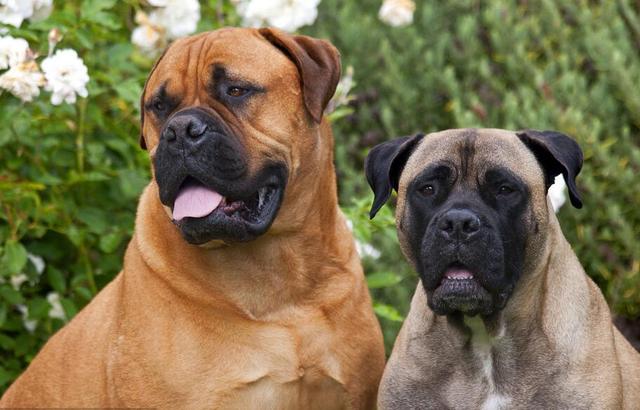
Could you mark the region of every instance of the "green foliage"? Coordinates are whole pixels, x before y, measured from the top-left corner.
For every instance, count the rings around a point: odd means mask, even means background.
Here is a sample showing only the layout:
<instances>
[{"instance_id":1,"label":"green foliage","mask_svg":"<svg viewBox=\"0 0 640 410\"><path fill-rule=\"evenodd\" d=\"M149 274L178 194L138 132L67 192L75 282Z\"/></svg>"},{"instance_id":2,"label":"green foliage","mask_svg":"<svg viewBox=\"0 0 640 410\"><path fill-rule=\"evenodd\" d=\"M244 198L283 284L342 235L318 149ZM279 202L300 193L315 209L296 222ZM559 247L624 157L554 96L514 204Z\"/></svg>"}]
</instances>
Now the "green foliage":
<instances>
[{"instance_id":1,"label":"green foliage","mask_svg":"<svg viewBox=\"0 0 640 410\"><path fill-rule=\"evenodd\" d=\"M336 158L342 203L358 240L380 252L364 251L363 263L388 347L392 344L417 283L416 275L404 258L397 243L392 207L384 207L372 222L367 219L371 198L361 166L368 148L387 139L409 133L457 127L544 128L561 130L577 138L585 152L585 167L578 181L586 207L578 212L565 204L559 215L563 228L589 274L599 283L616 312L631 317L640 316L640 246L637 241L640 228L640 193L636 176L640 171L640 96L634 86L640 83L640 20L637 2L626 0L603 2L554 2L547 0L516 2L461 0L446 2L418 2L413 26L391 29L376 18L380 0L345 1L322 0L318 22L303 32L332 40L342 52L343 64L355 67L356 96L349 110L341 109L335 122ZM73 105L51 106L47 94L26 105L7 93L0 95L0 255L0 391L4 390L33 357L49 336L64 324L64 320L50 316L49 292L58 292L67 319L72 317L121 269L123 252L132 232L137 198L150 177L147 154L138 147L140 90L154 59L139 53L130 42L134 13L143 6L140 0L55 1L56 9L50 18L38 23L25 23L21 29L10 29L13 36L26 38L40 55L47 54L47 32L58 27L64 36L58 48L75 48L90 70L89 97ZM199 31L240 23L229 2L201 1L203 14Z\"/></svg>"}]
</instances>

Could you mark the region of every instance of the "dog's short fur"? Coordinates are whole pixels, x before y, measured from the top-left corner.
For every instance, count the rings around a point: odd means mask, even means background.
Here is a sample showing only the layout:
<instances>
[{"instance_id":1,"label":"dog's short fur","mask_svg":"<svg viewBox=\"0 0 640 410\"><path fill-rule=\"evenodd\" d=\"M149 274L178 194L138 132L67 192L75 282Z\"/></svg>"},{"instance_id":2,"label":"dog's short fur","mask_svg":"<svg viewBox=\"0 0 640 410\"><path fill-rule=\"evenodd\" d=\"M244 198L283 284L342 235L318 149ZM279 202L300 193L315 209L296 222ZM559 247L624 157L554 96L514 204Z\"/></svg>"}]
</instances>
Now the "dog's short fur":
<instances>
[{"instance_id":1,"label":"dog's short fur","mask_svg":"<svg viewBox=\"0 0 640 410\"><path fill-rule=\"evenodd\" d=\"M333 159L333 136L322 112L336 87L340 69L338 52L329 43L303 36L291 36L272 29L224 29L175 41L157 63L148 80L142 100L142 144L149 149L155 176L140 198L134 236L126 252L123 270L95 299L47 343L22 376L8 390L0 403L4 407L140 407L254 409L373 408L384 361L382 335L375 317L352 236L338 207ZM172 206L184 184L194 184L214 189L226 198L210 215L171 221Z\"/></svg>"},{"instance_id":2,"label":"dog's short fur","mask_svg":"<svg viewBox=\"0 0 640 410\"><path fill-rule=\"evenodd\" d=\"M555 176L562 173L567 183L572 204L582 207L575 181L582 165L582 151L571 138L556 132L525 131L515 132L492 129L460 129L398 139L374 147L367 160L367 177L375 193L372 217L385 202L394 188L398 191L396 222L402 251L418 272L421 280L383 376L378 402L381 409L636 409L640 408L640 356L611 324L610 312L599 289L586 274L563 235L546 193Z\"/></svg>"}]
</instances>

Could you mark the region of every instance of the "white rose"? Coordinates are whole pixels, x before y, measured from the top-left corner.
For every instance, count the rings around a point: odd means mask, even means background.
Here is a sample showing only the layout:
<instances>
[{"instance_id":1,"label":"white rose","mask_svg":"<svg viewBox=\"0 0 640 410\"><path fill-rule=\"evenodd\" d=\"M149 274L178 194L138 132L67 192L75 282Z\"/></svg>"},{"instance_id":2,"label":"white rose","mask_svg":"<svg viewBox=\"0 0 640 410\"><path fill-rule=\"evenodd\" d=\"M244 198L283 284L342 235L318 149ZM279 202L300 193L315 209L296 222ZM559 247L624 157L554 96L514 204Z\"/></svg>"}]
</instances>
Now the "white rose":
<instances>
[{"instance_id":1,"label":"white rose","mask_svg":"<svg viewBox=\"0 0 640 410\"><path fill-rule=\"evenodd\" d=\"M53 0L33 0L33 14L29 18L29 20L34 22L41 21L49 17L53 9Z\"/></svg>"},{"instance_id":2,"label":"white rose","mask_svg":"<svg viewBox=\"0 0 640 410\"><path fill-rule=\"evenodd\" d=\"M147 0L147 3L155 7L166 7L170 0Z\"/></svg>"},{"instance_id":3,"label":"white rose","mask_svg":"<svg viewBox=\"0 0 640 410\"><path fill-rule=\"evenodd\" d=\"M380 20L392 26L397 27L409 25L413 22L413 14L415 10L415 3L410 0L384 0L378 15Z\"/></svg>"},{"instance_id":4,"label":"white rose","mask_svg":"<svg viewBox=\"0 0 640 410\"><path fill-rule=\"evenodd\" d=\"M43 74L39 70L35 61L28 61L11 68L0 76L0 88L8 91L25 102L30 102L35 97L39 95L39 87L43 86L45 82Z\"/></svg>"},{"instance_id":5,"label":"white rose","mask_svg":"<svg viewBox=\"0 0 640 410\"><path fill-rule=\"evenodd\" d=\"M381 252L377 249L368 243L364 243L356 239L356 249L358 253L361 258L367 257L373 259L377 259L381 256Z\"/></svg>"},{"instance_id":6,"label":"white rose","mask_svg":"<svg viewBox=\"0 0 640 410\"><path fill-rule=\"evenodd\" d=\"M87 97L88 93L85 85L89 82L88 70L82 59L78 57L76 51L71 49L59 50L52 56L46 58L41 65L43 71L47 82L44 89L52 92L51 103L55 105L60 105L63 101L69 104L76 103L76 95L83 97Z\"/></svg>"},{"instance_id":7,"label":"white rose","mask_svg":"<svg viewBox=\"0 0 640 410\"><path fill-rule=\"evenodd\" d=\"M26 330L32 333L34 332L37 326L37 320L35 319L29 319L29 313L28 308L26 305L20 304L15 306L20 312L22 316L23 324Z\"/></svg>"},{"instance_id":8,"label":"white rose","mask_svg":"<svg viewBox=\"0 0 640 410\"><path fill-rule=\"evenodd\" d=\"M61 304L59 294L56 292L50 292L47 296L47 300L51 307L49 311L48 316L52 318L57 318L66 321L66 314Z\"/></svg>"},{"instance_id":9,"label":"white rose","mask_svg":"<svg viewBox=\"0 0 640 410\"><path fill-rule=\"evenodd\" d=\"M133 30L131 38L131 42L143 50L149 52L157 50L163 42L163 33L155 27L150 25L142 25L137 27Z\"/></svg>"},{"instance_id":10,"label":"white rose","mask_svg":"<svg viewBox=\"0 0 640 410\"><path fill-rule=\"evenodd\" d=\"M33 15L33 0L0 0L0 23L11 25L16 27L20 27L23 21Z\"/></svg>"},{"instance_id":11,"label":"white rose","mask_svg":"<svg viewBox=\"0 0 640 410\"><path fill-rule=\"evenodd\" d=\"M10 36L0 37L0 70L15 66L25 61L27 57L29 46L27 41L21 38L14 38Z\"/></svg>"},{"instance_id":12,"label":"white rose","mask_svg":"<svg viewBox=\"0 0 640 410\"><path fill-rule=\"evenodd\" d=\"M18 292L22 284L28 280L27 274L21 273L20 274L11 276L10 281L13 287Z\"/></svg>"},{"instance_id":13,"label":"white rose","mask_svg":"<svg viewBox=\"0 0 640 410\"><path fill-rule=\"evenodd\" d=\"M153 10L149 15L149 21L151 25L163 28L165 30L168 39L174 39L192 34L196 31L198 23L200 19L200 5L198 0L167 0L164 7Z\"/></svg>"},{"instance_id":14,"label":"white rose","mask_svg":"<svg viewBox=\"0 0 640 410\"><path fill-rule=\"evenodd\" d=\"M28 260L32 263L35 269L38 274L42 274L44 271L46 265L44 260L41 256L30 253L27 253Z\"/></svg>"},{"instance_id":15,"label":"white rose","mask_svg":"<svg viewBox=\"0 0 640 410\"><path fill-rule=\"evenodd\" d=\"M244 26L255 27L266 25L275 27L288 32L293 32L303 26L313 24L317 17L317 7L321 0L244 0L237 3L237 11L242 16Z\"/></svg>"},{"instance_id":16,"label":"white rose","mask_svg":"<svg viewBox=\"0 0 640 410\"><path fill-rule=\"evenodd\" d=\"M353 75L354 75L354 71L352 66L348 66L345 71L345 73L340 80L336 88L334 95L328 104L326 109L324 113L329 114L339 107L348 105L353 98L349 94L354 84Z\"/></svg>"},{"instance_id":17,"label":"white rose","mask_svg":"<svg viewBox=\"0 0 640 410\"><path fill-rule=\"evenodd\" d=\"M53 5L53 0L0 0L0 23L11 25L19 28L25 19L29 19L33 21L39 21L48 17L52 11Z\"/></svg>"},{"instance_id":18,"label":"white rose","mask_svg":"<svg viewBox=\"0 0 640 410\"><path fill-rule=\"evenodd\" d=\"M556 176L553 184L549 187L548 192L548 197L552 205L554 212L558 213L558 211L566 201L566 184L562 175Z\"/></svg>"}]
</instances>

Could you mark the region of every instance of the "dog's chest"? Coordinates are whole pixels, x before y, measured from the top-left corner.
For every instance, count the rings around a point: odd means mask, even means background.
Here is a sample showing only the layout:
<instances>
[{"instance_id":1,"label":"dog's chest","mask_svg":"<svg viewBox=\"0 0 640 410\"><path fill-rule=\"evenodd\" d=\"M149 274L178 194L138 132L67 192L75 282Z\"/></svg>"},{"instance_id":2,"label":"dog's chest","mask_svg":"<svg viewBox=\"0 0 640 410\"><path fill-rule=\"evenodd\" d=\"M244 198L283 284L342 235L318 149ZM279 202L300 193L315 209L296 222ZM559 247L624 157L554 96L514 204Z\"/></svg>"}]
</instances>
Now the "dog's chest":
<instances>
[{"instance_id":1,"label":"dog's chest","mask_svg":"<svg viewBox=\"0 0 640 410\"><path fill-rule=\"evenodd\" d=\"M574 394L569 395L572 404L565 402L568 391L572 391L565 378L558 378L559 359L549 355L544 349L536 349L537 344L516 344L512 335L506 334L504 326L500 327L495 335L489 335L480 318L465 318L465 323L471 330L471 337L462 356L458 357L459 364L442 390L447 405L454 408L491 410L541 408L583 408L581 398Z\"/></svg>"},{"instance_id":2,"label":"dog's chest","mask_svg":"<svg viewBox=\"0 0 640 410\"><path fill-rule=\"evenodd\" d=\"M158 407L185 407L226 409L295 409L302 408L335 409L348 408L349 399L343 378L342 360L334 353L340 350L329 326L316 320L298 318L286 324L244 323L227 323L214 329L173 323L171 327L165 324L163 339L145 337L146 341L121 340L120 353L114 381L117 385L117 394L124 404L131 406L153 403Z\"/></svg>"},{"instance_id":3,"label":"dog's chest","mask_svg":"<svg viewBox=\"0 0 640 410\"><path fill-rule=\"evenodd\" d=\"M317 330L311 333L306 332L304 328L297 328L271 333L268 338L273 347L253 349L251 353L252 359L247 368L252 370L224 383L229 388L222 408L300 409L339 409L348 408L348 395L344 385L340 360L333 352L333 347L329 338L314 334Z\"/></svg>"},{"instance_id":4,"label":"dog's chest","mask_svg":"<svg viewBox=\"0 0 640 410\"><path fill-rule=\"evenodd\" d=\"M512 403L512 399L508 393L500 386L496 377L496 373L494 351L494 346L498 340L504 337L503 327L497 336L493 337L488 334L485 327L480 318L476 317L471 318L465 317L465 322L472 330L472 334L469 349L469 354L475 363L473 372L477 376L476 380L482 385L482 389L485 393L480 397L479 408L483 410L497 410L509 408Z\"/></svg>"}]
</instances>

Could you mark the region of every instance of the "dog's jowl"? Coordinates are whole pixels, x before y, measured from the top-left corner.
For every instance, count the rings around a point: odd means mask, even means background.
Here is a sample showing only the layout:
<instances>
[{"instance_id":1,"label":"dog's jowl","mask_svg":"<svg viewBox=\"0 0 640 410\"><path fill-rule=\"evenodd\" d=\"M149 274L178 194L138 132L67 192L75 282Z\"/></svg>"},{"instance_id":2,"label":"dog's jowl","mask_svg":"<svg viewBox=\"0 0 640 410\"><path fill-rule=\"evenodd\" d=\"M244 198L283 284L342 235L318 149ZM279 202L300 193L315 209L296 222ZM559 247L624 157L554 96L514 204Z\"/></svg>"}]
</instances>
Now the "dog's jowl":
<instances>
[{"instance_id":1,"label":"dog's jowl","mask_svg":"<svg viewBox=\"0 0 640 410\"><path fill-rule=\"evenodd\" d=\"M151 154L153 178L140 198L134 235L126 252L123 270L93 301L51 339L0 401L1 407L134 407L244 409L364 409L373 408L384 363L382 335L373 310L353 239L337 203L332 134L323 112L336 87L340 73L339 53L327 42L303 36L293 36L271 29L224 29L174 41L156 64L148 78L142 98L141 143Z\"/></svg>"},{"instance_id":2,"label":"dog's jowl","mask_svg":"<svg viewBox=\"0 0 640 410\"><path fill-rule=\"evenodd\" d=\"M563 235L546 194L556 175L562 174L567 184L571 202L577 209L583 205L575 182L584 160L579 145L569 137L558 132L529 130L518 132L493 129L460 129L396 139L377 146L367 156L366 176L375 194L371 217L384 205L394 188L398 192L396 222L401 249L421 278L411 304L411 310L396 341L380 387L378 403L381 409L640 409L640 356L613 326L607 305L598 287L589 279Z\"/></svg>"}]
</instances>

